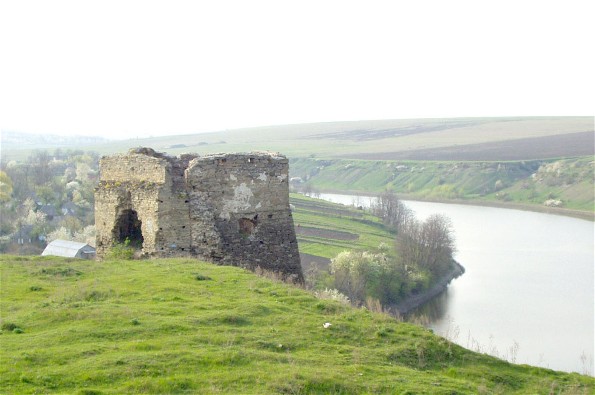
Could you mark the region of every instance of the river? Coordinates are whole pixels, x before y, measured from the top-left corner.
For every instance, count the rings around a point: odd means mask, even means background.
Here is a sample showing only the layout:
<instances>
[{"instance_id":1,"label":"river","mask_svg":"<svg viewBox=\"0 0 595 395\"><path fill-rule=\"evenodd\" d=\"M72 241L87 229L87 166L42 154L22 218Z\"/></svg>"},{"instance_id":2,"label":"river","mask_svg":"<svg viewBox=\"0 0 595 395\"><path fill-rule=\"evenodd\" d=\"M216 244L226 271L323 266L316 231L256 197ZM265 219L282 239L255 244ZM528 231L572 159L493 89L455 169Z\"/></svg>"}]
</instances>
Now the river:
<instances>
[{"instance_id":1,"label":"river","mask_svg":"<svg viewBox=\"0 0 595 395\"><path fill-rule=\"evenodd\" d=\"M586 220L534 212L478 206L411 201L403 201L421 220L434 213L444 214L452 220L457 248L456 258L466 269L465 274L452 282L447 291L421 308L417 313L429 319L427 326L439 334L467 348L497 356L515 363L523 363L559 370L594 375L594 312L595 306L594 275L594 223ZM339 203L369 207L371 198L346 195L321 194L320 198Z\"/></svg>"}]
</instances>

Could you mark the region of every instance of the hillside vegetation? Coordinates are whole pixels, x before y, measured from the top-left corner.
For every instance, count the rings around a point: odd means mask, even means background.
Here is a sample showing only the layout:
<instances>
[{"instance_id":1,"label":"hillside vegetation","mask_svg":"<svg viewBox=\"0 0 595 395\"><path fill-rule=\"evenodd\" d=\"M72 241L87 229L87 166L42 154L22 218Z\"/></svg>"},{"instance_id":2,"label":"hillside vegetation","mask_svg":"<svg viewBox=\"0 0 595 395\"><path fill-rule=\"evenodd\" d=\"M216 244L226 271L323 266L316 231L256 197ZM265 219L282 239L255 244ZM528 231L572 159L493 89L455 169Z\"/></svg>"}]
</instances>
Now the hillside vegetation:
<instances>
[{"instance_id":1,"label":"hillside vegetation","mask_svg":"<svg viewBox=\"0 0 595 395\"><path fill-rule=\"evenodd\" d=\"M217 266L186 259L96 262L53 258L0 256L2 331L0 335L0 393L61 393L78 394L167 393L336 393L527 394L586 394L595 392L595 378L512 364L466 350L420 327L361 309L355 309L331 300L320 300L300 289L260 277L238 268Z\"/></svg>"},{"instance_id":2,"label":"hillside vegetation","mask_svg":"<svg viewBox=\"0 0 595 395\"><path fill-rule=\"evenodd\" d=\"M290 165L291 177L300 177L306 185L297 184L298 188L307 188L328 191L338 191L356 193L377 193L388 189L410 198L446 200L473 200L482 202L515 203L543 206L547 201L549 205L592 212L595 208L594 180L595 162L591 156L577 158L507 162L375 161L301 158L292 160Z\"/></svg>"}]
</instances>

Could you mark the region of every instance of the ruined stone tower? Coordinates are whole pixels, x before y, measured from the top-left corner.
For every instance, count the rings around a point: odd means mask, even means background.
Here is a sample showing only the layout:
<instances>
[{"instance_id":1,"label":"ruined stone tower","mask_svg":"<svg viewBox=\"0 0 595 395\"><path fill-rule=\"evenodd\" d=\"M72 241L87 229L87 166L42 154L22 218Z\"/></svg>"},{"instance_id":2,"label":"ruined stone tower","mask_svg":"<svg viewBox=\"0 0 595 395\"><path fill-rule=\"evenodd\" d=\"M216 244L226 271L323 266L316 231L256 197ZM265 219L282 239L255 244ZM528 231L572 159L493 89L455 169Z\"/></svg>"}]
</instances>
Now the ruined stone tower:
<instances>
[{"instance_id":1,"label":"ruined stone tower","mask_svg":"<svg viewBox=\"0 0 595 395\"><path fill-rule=\"evenodd\" d=\"M114 244L128 240L145 255L157 257L192 256L219 264L239 266L254 270L258 267L303 281L297 243L289 204L288 185L288 160L279 154L264 152L241 154L217 154L200 157L195 155L169 156L147 148L131 149L128 154L103 157L100 162L100 181L95 194L95 217L97 233L97 257L103 257Z\"/></svg>"}]
</instances>

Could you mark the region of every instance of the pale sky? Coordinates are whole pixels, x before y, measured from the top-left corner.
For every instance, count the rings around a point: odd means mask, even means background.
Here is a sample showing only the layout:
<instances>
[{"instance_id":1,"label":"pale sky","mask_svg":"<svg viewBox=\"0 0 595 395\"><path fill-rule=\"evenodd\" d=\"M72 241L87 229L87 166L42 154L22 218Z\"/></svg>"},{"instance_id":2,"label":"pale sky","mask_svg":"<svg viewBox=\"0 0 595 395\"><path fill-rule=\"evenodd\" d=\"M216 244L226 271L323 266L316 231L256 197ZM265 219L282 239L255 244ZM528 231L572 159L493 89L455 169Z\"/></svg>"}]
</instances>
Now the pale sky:
<instances>
[{"instance_id":1,"label":"pale sky","mask_svg":"<svg viewBox=\"0 0 595 395\"><path fill-rule=\"evenodd\" d=\"M443 1L302 1L46 1L0 0L0 129L37 133L80 134L119 138L191 133L276 124L373 119L537 115L595 115L595 66L595 2L566 0Z\"/></svg>"}]
</instances>

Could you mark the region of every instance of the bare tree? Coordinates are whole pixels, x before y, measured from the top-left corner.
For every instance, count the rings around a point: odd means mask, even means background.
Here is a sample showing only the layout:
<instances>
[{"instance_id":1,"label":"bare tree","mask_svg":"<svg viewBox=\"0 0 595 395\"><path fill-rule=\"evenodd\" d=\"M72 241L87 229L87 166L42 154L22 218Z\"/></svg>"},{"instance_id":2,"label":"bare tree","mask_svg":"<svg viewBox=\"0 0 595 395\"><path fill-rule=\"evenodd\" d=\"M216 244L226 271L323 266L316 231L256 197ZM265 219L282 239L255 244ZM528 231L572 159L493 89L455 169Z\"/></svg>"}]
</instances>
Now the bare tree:
<instances>
[{"instance_id":1,"label":"bare tree","mask_svg":"<svg viewBox=\"0 0 595 395\"><path fill-rule=\"evenodd\" d=\"M49 165L51 160L51 158L47 151L36 151L31 155L29 156L28 163L32 166L35 183L37 185L43 185L51 180L52 175L51 170Z\"/></svg>"},{"instance_id":2,"label":"bare tree","mask_svg":"<svg viewBox=\"0 0 595 395\"><path fill-rule=\"evenodd\" d=\"M375 215L381 217L384 223L394 228L398 232L414 219L413 212L400 201L394 192L390 191L386 191L378 196L376 204L372 204L372 211Z\"/></svg>"},{"instance_id":3,"label":"bare tree","mask_svg":"<svg viewBox=\"0 0 595 395\"><path fill-rule=\"evenodd\" d=\"M415 220L410 220L406 227L397 235L397 248L404 265L414 265L421 269L425 269L436 275L441 274L450 267L455 249L455 241L453 236L451 220L444 215L434 214L422 222Z\"/></svg>"}]
</instances>

